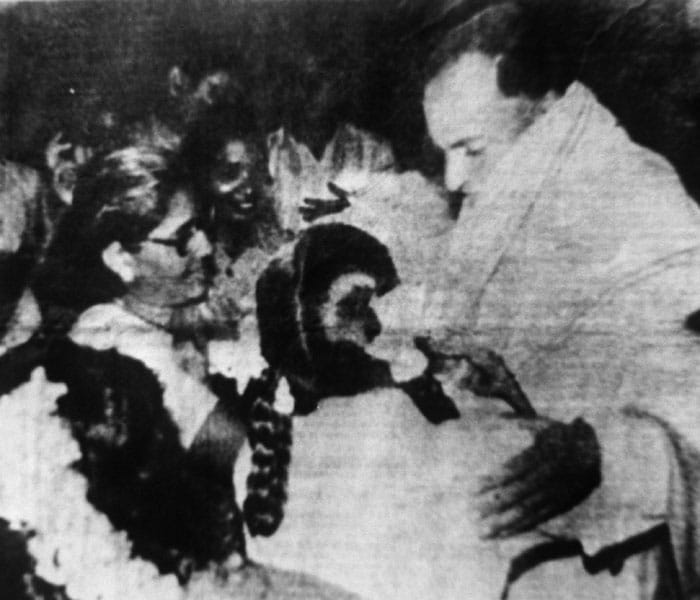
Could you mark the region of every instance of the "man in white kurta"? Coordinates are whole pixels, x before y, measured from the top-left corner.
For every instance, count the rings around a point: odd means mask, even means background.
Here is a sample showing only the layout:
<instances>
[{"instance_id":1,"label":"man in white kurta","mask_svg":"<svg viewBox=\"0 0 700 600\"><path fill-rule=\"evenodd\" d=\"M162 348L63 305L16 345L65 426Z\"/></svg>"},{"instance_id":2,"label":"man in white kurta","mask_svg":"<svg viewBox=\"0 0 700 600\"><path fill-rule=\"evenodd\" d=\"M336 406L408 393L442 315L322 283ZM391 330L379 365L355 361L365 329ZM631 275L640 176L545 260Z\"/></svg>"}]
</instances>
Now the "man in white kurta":
<instances>
[{"instance_id":1,"label":"man in white kurta","mask_svg":"<svg viewBox=\"0 0 700 600\"><path fill-rule=\"evenodd\" d=\"M603 455L603 485L587 503L597 507L586 551L624 535L634 521L633 514L611 512L606 503L617 494L643 520L663 519L668 525L684 598L699 594L695 528L697 457L692 448L698 446L698 337L684 327L685 318L699 308L700 296L696 283L700 268L700 210L686 194L666 161L635 145L588 90L576 84L486 169L475 192L468 195L452 238L444 293L436 296L438 319L502 354L539 412L564 420L581 413L597 428ZM455 92L486 76L473 62L490 59L463 56L426 90L426 112L436 138L441 125L430 118L439 112L440 93ZM450 123L452 133L467 129L476 112L467 99L452 108L459 116ZM655 421L667 437L664 453L652 442L640 456L632 446L647 443L648 425ZM670 475L658 464L667 457ZM586 502L574 513L586 513ZM628 432L610 435L619 428Z\"/></svg>"},{"instance_id":2,"label":"man in white kurta","mask_svg":"<svg viewBox=\"0 0 700 600\"><path fill-rule=\"evenodd\" d=\"M582 86L575 85L524 131L514 126L496 140L493 162L482 161L478 178L474 176L457 224L433 237L433 247L448 249L431 257L423 272L404 254L398 260L399 274L410 290L406 319L395 303L384 314L385 335L425 331L450 332L457 345L475 341L502 354L540 414L566 421L581 415L595 427L602 453L602 483L580 506L526 534L499 541L483 541L480 537L508 521L508 511L483 522L474 509L477 475L498 472L500 465L529 445L531 436L521 422L502 418L505 405L452 389L462 418L435 427L424 421L402 392L383 391L347 399L325 401L316 414L297 420L286 522L271 540L253 546L252 555L320 575L371 598L498 598L513 556L552 537L579 540L588 557L667 523L684 597L693 598L699 584L694 559L693 439L699 412L694 406L697 341L683 327L684 317L700 306L693 282L700 271L700 214L664 160L632 144L622 129ZM614 572L586 573L579 558L545 563L519 580L511 591L510 598L670 598L668 548L659 547L634 553ZM460 62L444 81L436 79L426 93L426 112L445 115L446 130L460 135L461 118L480 113L479 99L458 100L495 73L491 58ZM373 232L386 243L403 236L403 250L410 253L415 235L403 214L387 212ZM393 189L402 199L385 205L407 210L406 183L431 204L438 194L411 174L404 174ZM469 156L490 152L489 140L479 131L466 134ZM470 180L469 161L455 167L448 157L446 182ZM391 187L368 184L369 193L356 199L356 210L380 189L385 197ZM399 225L393 236L381 233L395 217ZM434 282L438 264L440 285L420 286L421 280ZM356 214L346 217L355 225L364 219Z\"/></svg>"}]
</instances>

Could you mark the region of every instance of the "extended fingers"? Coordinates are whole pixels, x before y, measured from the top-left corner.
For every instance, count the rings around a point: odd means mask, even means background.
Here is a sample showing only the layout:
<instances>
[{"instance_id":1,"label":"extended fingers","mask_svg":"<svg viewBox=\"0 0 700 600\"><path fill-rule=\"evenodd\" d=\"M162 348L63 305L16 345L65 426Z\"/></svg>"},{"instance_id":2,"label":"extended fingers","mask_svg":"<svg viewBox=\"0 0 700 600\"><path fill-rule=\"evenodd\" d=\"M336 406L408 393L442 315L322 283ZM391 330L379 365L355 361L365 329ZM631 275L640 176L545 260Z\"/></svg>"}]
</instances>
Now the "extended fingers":
<instances>
[{"instance_id":1,"label":"extended fingers","mask_svg":"<svg viewBox=\"0 0 700 600\"><path fill-rule=\"evenodd\" d=\"M549 473L543 470L535 470L521 477L511 479L501 486L493 487L479 496L478 506L481 519L505 513L517 506L526 502L528 498L540 495L543 489L547 487Z\"/></svg>"},{"instance_id":2,"label":"extended fingers","mask_svg":"<svg viewBox=\"0 0 700 600\"><path fill-rule=\"evenodd\" d=\"M349 207L348 195L349 197L349 192L331 181L330 180L327 184L328 190L332 193L339 199L346 202Z\"/></svg>"},{"instance_id":3,"label":"extended fingers","mask_svg":"<svg viewBox=\"0 0 700 600\"><path fill-rule=\"evenodd\" d=\"M484 539L501 539L514 536L531 530L567 510L555 503L547 492L542 492L528 498L510 510L486 521L487 525L485 532L480 536Z\"/></svg>"},{"instance_id":4,"label":"extended fingers","mask_svg":"<svg viewBox=\"0 0 700 600\"><path fill-rule=\"evenodd\" d=\"M536 419L531 421L523 420L524 425L536 431L534 444L506 462L500 472L482 479L479 491L479 513L487 528L483 538L509 537L529 530L550 519L571 509L588 496L600 484L600 456L594 431L585 421L578 419L569 425Z\"/></svg>"},{"instance_id":5,"label":"extended fingers","mask_svg":"<svg viewBox=\"0 0 700 600\"><path fill-rule=\"evenodd\" d=\"M45 154L47 166L52 169L55 169L59 162L59 156L62 152L71 148L72 144L67 142L61 143L63 133L59 132L49 141L46 147Z\"/></svg>"},{"instance_id":6,"label":"extended fingers","mask_svg":"<svg viewBox=\"0 0 700 600\"><path fill-rule=\"evenodd\" d=\"M499 472L481 477L479 481L478 494L483 494L495 489L509 485L515 481L523 479L530 474L542 469L547 462L547 458L542 456L539 446L535 443L506 461L501 468ZM519 419L518 425L531 431L548 426L539 420Z\"/></svg>"},{"instance_id":7,"label":"extended fingers","mask_svg":"<svg viewBox=\"0 0 700 600\"><path fill-rule=\"evenodd\" d=\"M516 481L525 477L536 465L536 458L533 449L529 448L523 452L508 460L498 473L482 476L479 480L478 494L484 494L498 488L502 488Z\"/></svg>"},{"instance_id":8,"label":"extended fingers","mask_svg":"<svg viewBox=\"0 0 700 600\"><path fill-rule=\"evenodd\" d=\"M298 209L305 222L310 222L324 216L341 212L350 206L346 196L340 196L334 200L315 198L304 198L304 206L300 206Z\"/></svg>"}]
</instances>

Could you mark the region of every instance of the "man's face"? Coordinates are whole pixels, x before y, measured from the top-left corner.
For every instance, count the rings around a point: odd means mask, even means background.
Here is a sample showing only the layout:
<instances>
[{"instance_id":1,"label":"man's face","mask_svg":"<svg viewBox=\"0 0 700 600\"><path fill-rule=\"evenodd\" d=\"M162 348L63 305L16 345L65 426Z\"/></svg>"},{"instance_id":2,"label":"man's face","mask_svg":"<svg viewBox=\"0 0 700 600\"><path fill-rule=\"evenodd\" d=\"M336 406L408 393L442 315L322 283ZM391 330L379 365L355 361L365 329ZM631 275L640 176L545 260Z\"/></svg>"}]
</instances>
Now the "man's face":
<instances>
[{"instance_id":1,"label":"man's face","mask_svg":"<svg viewBox=\"0 0 700 600\"><path fill-rule=\"evenodd\" d=\"M253 217L258 207L259 185L257 178L260 159L252 144L239 140L231 140L226 143L217 156L216 161L210 172L208 184L209 192L213 195L215 202L216 220L223 223L249 220Z\"/></svg>"},{"instance_id":2,"label":"man's face","mask_svg":"<svg viewBox=\"0 0 700 600\"><path fill-rule=\"evenodd\" d=\"M496 165L514 144L519 135L527 125L527 115L532 113L533 101L523 97L506 97L500 90L497 83L498 59L478 52L469 52L464 54L455 62L444 67L426 86L423 103L429 133L434 143L445 152L444 184L449 191L468 194L477 190L484 182Z\"/></svg>"},{"instance_id":3,"label":"man's face","mask_svg":"<svg viewBox=\"0 0 700 600\"><path fill-rule=\"evenodd\" d=\"M188 199L182 196L175 196L172 201L170 208L164 219L131 254L134 267L134 279L127 284L129 293L146 303L163 307L180 307L205 301L212 274L207 257L211 256L212 248L205 234L195 226L194 211Z\"/></svg>"}]
</instances>

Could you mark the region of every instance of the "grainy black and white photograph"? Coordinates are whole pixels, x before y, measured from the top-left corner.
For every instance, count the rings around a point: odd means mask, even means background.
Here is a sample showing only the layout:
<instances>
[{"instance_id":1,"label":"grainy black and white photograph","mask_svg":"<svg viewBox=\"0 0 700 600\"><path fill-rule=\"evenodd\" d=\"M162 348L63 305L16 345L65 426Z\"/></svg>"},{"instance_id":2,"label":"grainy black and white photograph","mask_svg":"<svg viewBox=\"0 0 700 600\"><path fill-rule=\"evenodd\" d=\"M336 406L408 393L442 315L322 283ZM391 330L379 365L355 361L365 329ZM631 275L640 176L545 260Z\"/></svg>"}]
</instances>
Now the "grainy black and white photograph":
<instances>
[{"instance_id":1,"label":"grainy black and white photograph","mask_svg":"<svg viewBox=\"0 0 700 600\"><path fill-rule=\"evenodd\" d=\"M0 3L0 600L700 600L700 3L696 0L47 0Z\"/></svg>"}]
</instances>

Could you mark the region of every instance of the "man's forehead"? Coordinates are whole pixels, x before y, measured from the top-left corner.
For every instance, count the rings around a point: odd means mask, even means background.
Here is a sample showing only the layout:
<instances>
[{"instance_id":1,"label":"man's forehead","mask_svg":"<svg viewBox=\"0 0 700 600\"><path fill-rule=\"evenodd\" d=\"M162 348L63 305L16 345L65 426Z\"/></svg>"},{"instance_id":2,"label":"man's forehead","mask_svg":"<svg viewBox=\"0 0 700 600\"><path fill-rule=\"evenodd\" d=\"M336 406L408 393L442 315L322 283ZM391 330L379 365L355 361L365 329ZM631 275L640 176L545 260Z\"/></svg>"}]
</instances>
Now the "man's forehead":
<instances>
[{"instance_id":1,"label":"man's forehead","mask_svg":"<svg viewBox=\"0 0 700 600\"><path fill-rule=\"evenodd\" d=\"M446 65L427 85L424 94L424 108L430 134L434 141L446 148L465 136L479 136L488 116L488 108L499 98L503 97L497 85L497 70L498 58L489 56L479 52L473 51L462 54L457 60Z\"/></svg>"}]
</instances>

